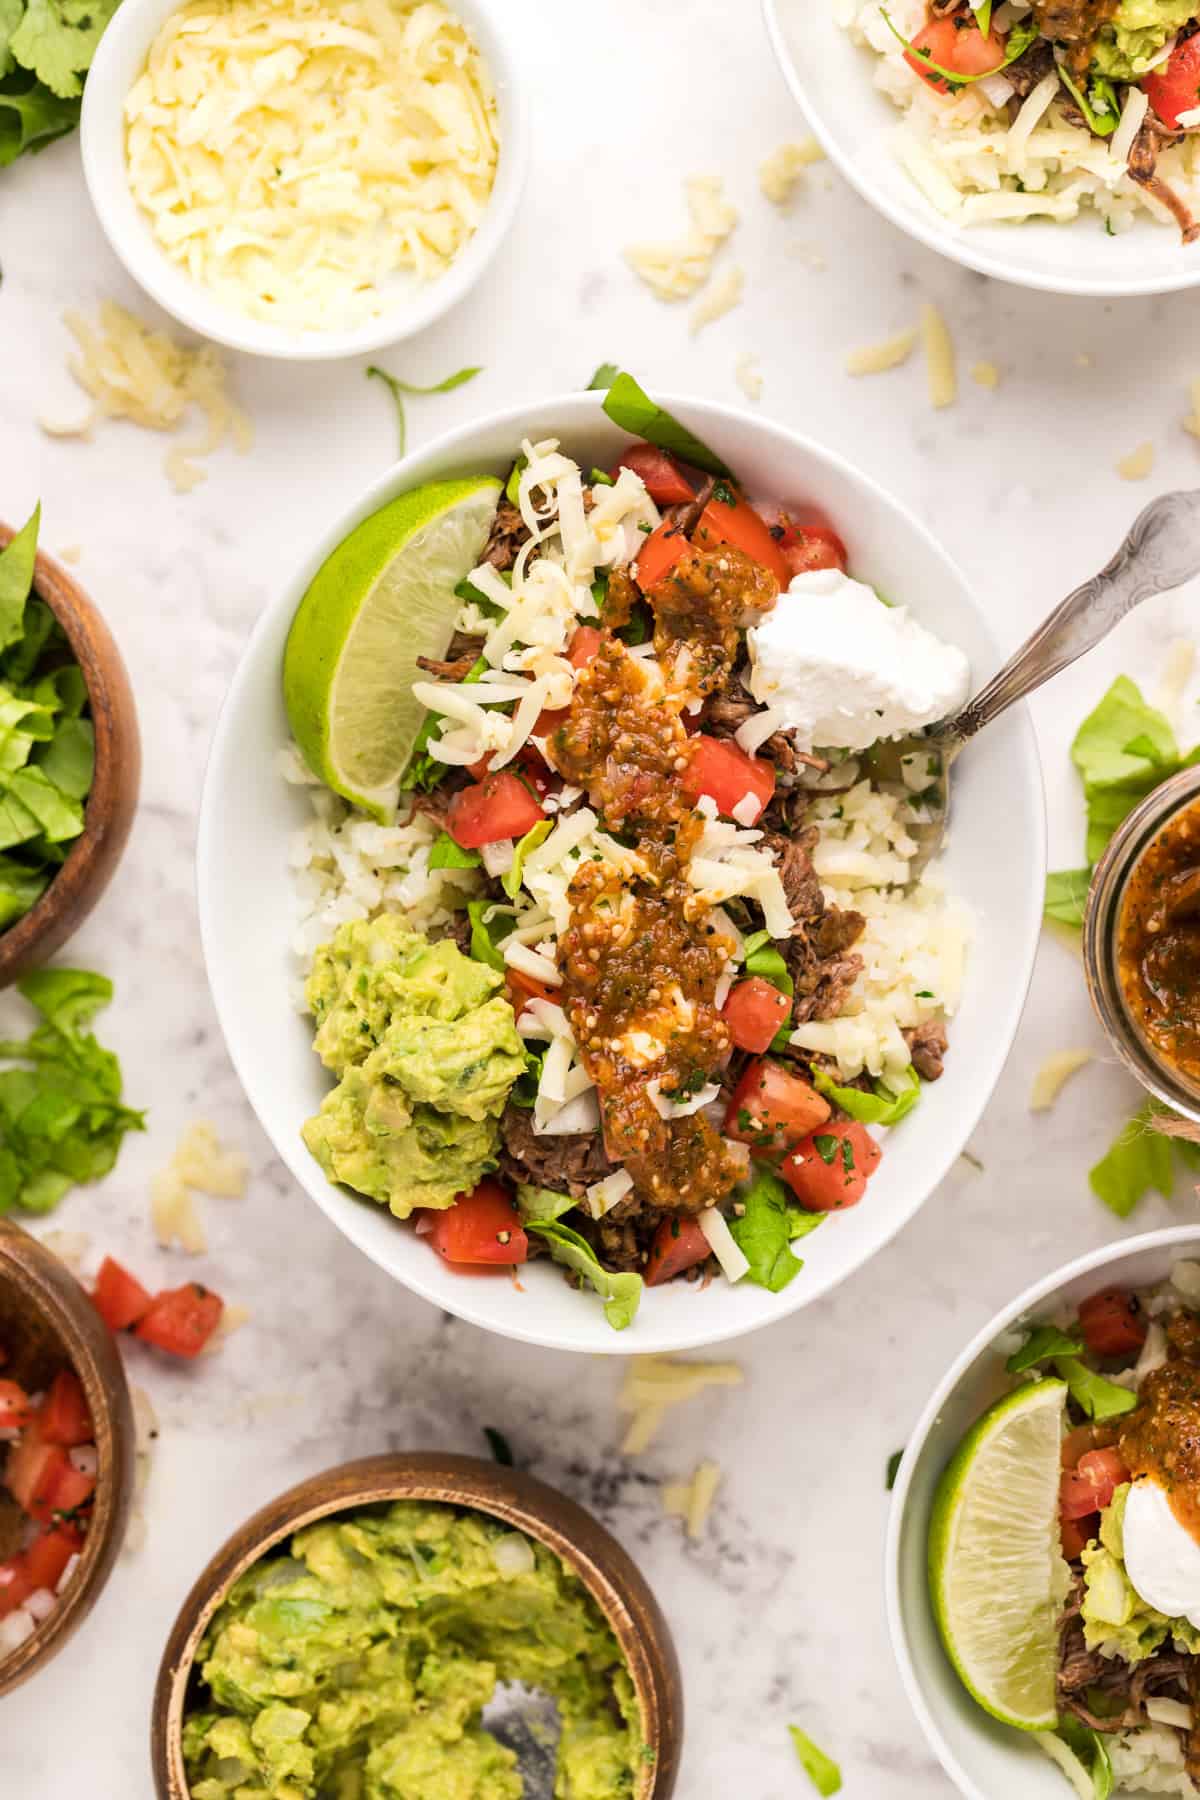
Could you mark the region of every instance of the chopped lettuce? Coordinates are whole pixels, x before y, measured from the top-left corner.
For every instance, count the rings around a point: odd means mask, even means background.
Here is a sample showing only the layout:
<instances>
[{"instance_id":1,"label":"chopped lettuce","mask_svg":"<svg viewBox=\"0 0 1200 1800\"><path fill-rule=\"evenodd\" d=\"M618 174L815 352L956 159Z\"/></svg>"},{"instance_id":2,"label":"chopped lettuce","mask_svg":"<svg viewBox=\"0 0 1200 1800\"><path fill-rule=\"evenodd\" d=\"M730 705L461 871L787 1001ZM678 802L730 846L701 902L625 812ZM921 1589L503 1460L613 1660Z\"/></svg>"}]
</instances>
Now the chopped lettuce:
<instances>
[{"instance_id":1,"label":"chopped lettuce","mask_svg":"<svg viewBox=\"0 0 1200 1800\"><path fill-rule=\"evenodd\" d=\"M1087 898L1092 872L1090 868L1052 872L1047 875L1044 906L1044 913L1047 918L1059 923L1074 926L1081 926L1084 920Z\"/></svg>"},{"instance_id":2,"label":"chopped lettuce","mask_svg":"<svg viewBox=\"0 0 1200 1800\"><path fill-rule=\"evenodd\" d=\"M1100 1422L1119 1417L1133 1410L1137 1404L1136 1394L1132 1390L1095 1373L1077 1358L1060 1356L1055 1359L1055 1371L1067 1384L1071 1396L1088 1418Z\"/></svg>"},{"instance_id":3,"label":"chopped lettuce","mask_svg":"<svg viewBox=\"0 0 1200 1800\"><path fill-rule=\"evenodd\" d=\"M985 36L989 35L993 8L993 0L982 0L982 4L975 4L972 8L979 31Z\"/></svg>"},{"instance_id":4,"label":"chopped lettuce","mask_svg":"<svg viewBox=\"0 0 1200 1800\"><path fill-rule=\"evenodd\" d=\"M1085 1725L1073 1715L1064 1715L1060 1720L1055 1736L1076 1760L1083 1774L1085 1792L1090 1781L1091 1800L1110 1800L1114 1784L1112 1764L1103 1734Z\"/></svg>"},{"instance_id":5,"label":"chopped lettuce","mask_svg":"<svg viewBox=\"0 0 1200 1800\"><path fill-rule=\"evenodd\" d=\"M747 975L765 979L786 995L791 996L794 992L794 982L783 956L774 943L767 931L761 930L745 938L743 946L744 970Z\"/></svg>"},{"instance_id":6,"label":"chopped lettuce","mask_svg":"<svg viewBox=\"0 0 1200 1800\"><path fill-rule=\"evenodd\" d=\"M481 962L503 974L506 970L506 964L496 945L497 939L506 935L511 928L511 922L506 913L497 914L496 902L489 900L473 900L468 902L467 911L471 927L470 954L473 959ZM485 922L488 913L495 915Z\"/></svg>"},{"instance_id":7,"label":"chopped lettuce","mask_svg":"<svg viewBox=\"0 0 1200 1800\"><path fill-rule=\"evenodd\" d=\"M766 1167L755 1164L753 1180L735 1197L742 1211L728 1220L730 1233L750 1264L745 1279L778 1293L789 1284L803 1266L790 1247L794 1237L802 1234L793 1230L793 1216L802 1213L781 1181ZM821 1215L803 1215L819 1219Z\"/></svg>"},{"instance_id":8,"label":"chopped lettuce","mask_svg":"<svg viewBox=\"0 0 1200 1800\"><path fill-rule=\"evenodd\" d=\"M802 1729L790 1724L788 1728L796 1755L815 1789L825 1799L841 1791L842 1779L838 1765L824 1753Z\"/></svg>"},{"instance_id":9,"label":"chopped lettuce","mask_svg":"<svg viewBox=\"0 0 1200 1800\"><path fill-rule=\"evenodd\" d=\"M604 1301L605 1317L615 1330L625 1329L632 1323L640 1303L643 1287L642 1277L635 1273L613 1273L603 1268L591 1247L582 1236L558 1220L526 1218L526 1229L536 1233L545 1239L555 1260L572 1270L590 1284Z\"/></svg>"},{"instance_id":10,"label":"chopped lettuce","mask_svg":"<svg viewBox=\"0 0 1200 1800\"><path fill-rule=\"evenodd\" d=\"M428 864L430 870L451 869L472 869L482 865L478 851L461 848L446 830L442 830L430 850Z\"/></svg>"},{"instance_id":11,"label":"chopped lettuce","mask_svg":"<svg viewBox=\"0 0 1200 1800\"><path fill-rule=\"evenodd\" d=\"M620 372L617 364L609 362L598 366L587 385L587 391L599 390L604 391L608 390L617 378Z\"/></svg>"},{"instance_id":12,"label":"chopped lettuce","mask_svg":"<svg viewBox=\"0 0 1200 1800\"><path fill-rule=\"evenodd\" d=\"M515 844L512 864L502 877L503 889L510 899L515 900L520 890L525 858L548 837L553 827L553 820L541 819Z\"/></svg>"},{"instance_id":13,"label":"chopped lettuce","mask_svg":"<svg viewBox=\"0 0 1200 1800\"><path fill-rule=\"evenodd\" d=\"M517 1205L524 1221L552 1221L573 1208L577 1203L569 1193L563 1193L521 1182L516 1189Z\"/></svg>"},{"instance_id":14,"label":"chopped lettuce","mask_svg":"<svg viewBox=\"0 0 1200 1800\"><path fill-rule=\"evenodd\" d=\"M653 402L631 375L621 371L610 382L602 409L622 429L634 436L665 449L686 463L719 476L728 476L731 472L723 462L670 413ZM597 370L597 379L604 371Z\"/></svg>"},{"instance_id":15,"label":"chopped lettuce","mask_svg":"<svg viewBox=\"0 0 1200 1800\"><path fill-rule=\"evenodd\" d=\"M813 1081L819 1092L850 1117L865 1124L891 1127L897 1124L916 1106L921 1094L921 1083L915 1069L911 1065L906 1072L906 1084L898 1094L881 1081L875 1081L871 1094L854 1087L840 1086L824 1070L814 1069Z\"/></svg>"},{"instance_id":16,"label":"chopped lettuce","mask_svg":"<svg viewBox=\"0 0 1200 1800\"><path fill-rule=\"evenodd\" d=\"M1076 1334L1067 1334L1053 1326L1040 1326L1031 1332L1024 1345L1007 1360L1006 1369L1011 1374L1018 1374L1051 1360L1064 1356L1074 1358L1082 1354L1083 1346L1081 1338Z\"/></svg>"},{"instance_id":17,"label":"chopped lettuce","mask_svg":"<svg viewBox=\"0 0 1200 1800\"><path fill-rule=\"evenodd\" d=\"M905 1451L901 1449L891 1453L887 1461L885 1475L885 1485L888 1492L893 1491Z\"/></svg>"},{"instance_id":18,"label":"chopped lettuce","mask_svg":"<svg viewBox=\"0 0 1200 1800\"><path fill-rule=\"evenodd\" d=\"M1153 1189L1168 1199L1173 1195L1176 1158L1189 1163L1191 1147L1150 1128L1152 1108L1148 1102L1123 1127L1106 1153L1089 1171L1089 1183L1094 1193L1119 1217L1126 1218L1147 1192Z\"/></svg>"}]
</instances>

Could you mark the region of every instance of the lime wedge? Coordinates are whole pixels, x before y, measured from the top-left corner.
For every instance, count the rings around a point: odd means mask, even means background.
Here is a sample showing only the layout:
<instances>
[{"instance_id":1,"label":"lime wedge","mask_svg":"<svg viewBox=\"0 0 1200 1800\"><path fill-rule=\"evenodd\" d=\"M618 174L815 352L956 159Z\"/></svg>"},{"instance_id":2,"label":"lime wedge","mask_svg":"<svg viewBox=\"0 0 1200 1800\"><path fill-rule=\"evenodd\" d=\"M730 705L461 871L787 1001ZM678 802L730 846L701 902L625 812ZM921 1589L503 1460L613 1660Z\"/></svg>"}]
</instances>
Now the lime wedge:
<instances>
[{"instance_id":1,"label":"lime wedge","mask_svg":"<svg viewBox=\"0 0 1200 1800\"><path fill-rule=\"evenodd\" d=\"M291 730L308 764L335 792L378 817L387 817L425 714L410 690L420 676L417 657L441 658L450 642L459 605L453 589L476 566L492 523L501 484L493 478L481 476L423 486L404 494L362 522L326 559L297 608L285 650L282 686Z\"/></svg>"},{"instance_id":2,"label":"lime wedge","mask_svg":"<svg viewBox=\"0 0 1200 1800\"><path fill-rule=\"evenodd\" d=\"M934 1500L928 1546L931 1601L945 1647L962 1681L977 1702L999 1720L1027 1731L1054 1728L1057 1718L1058 1621L1069 1584L1069 1571L1061 1556L1058 1529L1061 1442L1066 1384L1049 1379L1024 1385L997 1401L968 1432L941 1478Z\"/></svg>"}]
</instances>

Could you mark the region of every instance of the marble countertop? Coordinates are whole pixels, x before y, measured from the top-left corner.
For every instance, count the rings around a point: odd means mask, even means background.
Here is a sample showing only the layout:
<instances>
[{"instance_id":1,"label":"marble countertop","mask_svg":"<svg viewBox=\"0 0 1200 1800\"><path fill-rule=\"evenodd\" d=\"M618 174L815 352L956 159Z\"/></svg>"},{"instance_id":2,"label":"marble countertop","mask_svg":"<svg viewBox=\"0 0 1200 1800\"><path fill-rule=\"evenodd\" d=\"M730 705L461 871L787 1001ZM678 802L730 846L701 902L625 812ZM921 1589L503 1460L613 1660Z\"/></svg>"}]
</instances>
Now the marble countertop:
<instances>
[{"instance_id":1,"label":"marble countertop","mask_svg":"<svg viewBox=\"0 0 1200 1800\"><path fill-rule=\"evenodd\" d=\"M301 544L391 460L391 406L355 363L308 369L233 358L235 385L258 433L253 456L215 455L205 485L177 496L162 475L163 440L125 424L102 425L90 444L47 439L35 418L78 411L61 312L115 296L150 314L99 236L73 142L64 142L0 175L0 514L17 523L41 497L46 547L81 546L80 575L119 635L139 697L147 756L142 808L120 875L70 955L113 976L118 997L101 1030L123 1055L130 1101L149 1107L149 1127L103 1187L73 1194L55 1219L167 1285L196 1275L254 1311L216 1361L177 1371L132 1351L132 1375L151 1392L161 1420L143 1548L123 1560L95 1613L54 1669L5 1704L0 1787L33 1800L89 1795L147 1800L147 1717L157 1660L173 1613L205 1559L248 1512L290 1482L350 1455L396 1446L483 1450L483 1426L503 1428L522 1462L596 1510L638 1558L666 1605L682 1657L689 1712L681 1796L784 1800L808 1791L784 1730L796 1720L842 1762L847 1796L926 1800L951 1793L907 1710L886 1642L880 1575L887 1464L951 1356L997 1307L1037 1275L1123 1229L1089 1194L1085 1173L1137 1096L1104 1052L1073 954L1045 941L1016 1049L965 1161L894 1243L830 1298L736 1346L747 1386L675 1413L644 1459L618 1455L617 1361L572 1362L487 1337L406 1295L343 1241L284 1175L240 1094L208 998L196 924L192 858L201 776L215 714L247 633ZM1200 447L1179 428L1199 368L1192 296L1112 304L1049 299L963 273L907 242L822 168L781 215L757 191L758 160L801 130L750 0L608 0L607 6L511 0L523 19L535 107L533 172L518 228L480 290L439 326L382 359L417 382L478 361L486 373L453 395L410 403L412 443L487 409L580 384L600 360L618 359L659 385L743 405L734 365L753 351L765 377L760 409L852 458L940 531L1012 647L1061 594L1105 561L1136 510L1158 488L1197 482ZM682 226L684 175L720 172L744 217L731 254L747 271L745 304L698 337L636 282L618 255L624 242ZM1196 628L1195 590L1150 603L1034 704L1050 806L1051 866L1079 862L1082 808L1066 755L1073 727L1118 670L1155 685L1172 641ZM192 1264L152 1244L148 1181L198 1114L249 1155L253 1175L244 1201L203 1201L211 1253ZM843 372L845 351L907 325L924 298L942 305L961 351L962 395L953 411L930 411L921 364L856 382ZM693 1546L661 1511L657 1485L713 1453L727 1474L708 1534ZM1028 1113L1030 1071L1049 1050L1079 1044L1099 1053L1049 1116ZM1128 1231L1195 1217L1192 1190L1144 1204ZM1149 437L1158 452L1154 477L1137 488L1118 480L1113 463ZM968 379L977 359L1003 371L994 393Z\"/></svg>"}]
</instances>

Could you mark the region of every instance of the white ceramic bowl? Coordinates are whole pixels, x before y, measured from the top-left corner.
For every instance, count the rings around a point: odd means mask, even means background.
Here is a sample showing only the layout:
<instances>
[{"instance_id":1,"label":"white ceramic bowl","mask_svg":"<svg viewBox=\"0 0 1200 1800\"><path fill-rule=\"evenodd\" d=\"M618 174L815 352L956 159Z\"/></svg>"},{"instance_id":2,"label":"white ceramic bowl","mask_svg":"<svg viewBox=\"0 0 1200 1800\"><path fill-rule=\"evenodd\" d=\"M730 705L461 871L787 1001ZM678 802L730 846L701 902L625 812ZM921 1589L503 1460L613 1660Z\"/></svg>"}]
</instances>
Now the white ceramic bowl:
<instances>
[{"instance_id":1,"label":"white ceramic bowl","mask_svg":"<svg viewBox=\"0 0 1200 1800\"><path fill-rule=\"evenodd\" d=\"M1062 1774L1023 1732L1000 1725L978 1706L962 1686L944 1652L929 1602L925 1563L929 1518L937 1482L964 1434L989 1404L1011 1385L994 1341L1018 1321L1053 1314L1060 1305L1074 1305L1098 1289L1112 1285L1137 1288L1163 1281L1175 1262L1200 1253L1200 1224L1160 1230L1089 1253L1043 1278L992 1319L960 1355L934 1394L909 1439L893 1495L886 1549L887 1604L892 1645L907 1693L934 1752L967 1800L1070 1800L1072 1790Z\"/></svg>"},{"instance_id":2,"label":"white ceramic bowl","mask_svg":"<svg viewBox=\"0 0 1200 1800\"><path fill-rule=\"evenodd\" d=\"M949 878L976 915L977 940L945 1074L892 1139L866 1201L805 1240L805 1267L782 1294L717 1280L703 1293L679 1282L646 1293L634 1327L612 1332L595 1297L570 1290L558 1270L540 1260L522 1273L522 1293L507 1280L458 1276L382 1208L330 1186L299 1138L302 1124L319 1106L329 1079L312 1053L310 1024L293 1011L294 970L287 946L294 912L287 856L289 835L308 816L308 800L278 774L277 753L288 739L279 668L294 609L323 558L358 522L400 492L427 480L482 470L504 475L522 438L556 435L583 466L608 466L627 437L605 417L598 394L576 394L529 404L462 428L391 469L318 538L262 616L238 670L218 725L203 796L198 852L200 916L209 976L230 1052L255 1111L298 1182L348 1237L391 1274L439 1306L509 1337L591 1352L665 1351L707 1344L777 1321L829 1290L874 1254L917 1210L952 1165L992 1092L1015 1032L1030 974L1041 915L1044 868L1044 819L1039 765L1028 715L1015 709L982 738L956 769L956 810L948 857ZM811 502L825 511L848 541L852 568L968 651L977 678L989 675L999 659L986 625L957 569L920 522L843 461L782 427L710 403L660 396L757 492Z\"/></svg>"},{"instance_id":3,"label":"white ceramic bowl","mask_svg":"<svg viewBox=\"0 0 1200 1800\"><path fill-rule=\"evenodd\" d=\"M520 70L500 0L451 0L452 6L471 31L492 71L498 102L499 161L494 187L479 227L448 271L430 282L397 277L394 300L382 315L351 328L305 331L255 319L226 304L166 256L130 190L124 144L124 104L160 28L183 0L123 0L102 38L87 79L81 118L82 161L91 200L111 247L132 276L160 306L197 333L238 351L289 360L332 360L373 351L422 331L462 299L481 277L512 224L520 200L528 162L528 120Z\"/></svg>"},{"instance_id":4,"label":"white ceramic bowl","mask_svg":"<svg viewBox=\"0 0 1200 1800\"><path fill-rule=\"evenodd\" d=\"M838 22L833 0L762 0L766 28L787 83L814 133L835 165L860 194L902 231L955 262L995 278L1054 293L1107 298L1165 293L1200 283L1200 244L1184 247L1174 226L1159 223L1143 212L1132 230L1109 238L1098 216L1085 211L1077 220L1061 223L1038 220L957 228L942 217L913 182L894 155L891 139L903 115L872 83L877 54L857 46Z\"/></svg>"}]
</instances>

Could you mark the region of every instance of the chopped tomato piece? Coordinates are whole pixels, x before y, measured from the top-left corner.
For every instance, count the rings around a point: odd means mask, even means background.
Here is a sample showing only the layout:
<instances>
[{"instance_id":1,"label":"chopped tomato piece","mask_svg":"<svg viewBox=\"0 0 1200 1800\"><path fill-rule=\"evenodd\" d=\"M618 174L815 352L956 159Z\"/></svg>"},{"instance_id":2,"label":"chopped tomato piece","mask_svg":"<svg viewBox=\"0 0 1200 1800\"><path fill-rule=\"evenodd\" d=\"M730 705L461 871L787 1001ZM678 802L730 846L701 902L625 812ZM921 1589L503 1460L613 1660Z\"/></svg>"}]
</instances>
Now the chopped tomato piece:
<instances>
[{"instance_id":1,"label":"chopped tomato piece","mask_svg":"<svg viewBox=\"0 0 1200 1800\"><path fill-rule=\"evenodd\" d=\"M1097 1512L1077 1519L1064 1517L1060 1519L1060 1535L1062 1554L1066 1561L1071 1562L1079 1558L1089 1542L1099 1536L1100 1518Z\"/></svg>"},{"instance_id":2,"label":"chopped tomato piece","mask_svg":"<svg viewBox=\"0 0 1200 1800\"><path fill-rule=\"evenodd\" d=\"M1132 1354L1140 1350L1147 1338L1148 1326L1139 1300L1131 1291L1115 1287L1100 1291L1087 1299L1079 1306L1079 1324L1087 1349L1099 1357L1118 1357Z\"/></svg>"},{"instance_id":3,"label":"chopped tomato piece","mask_svg":"<svg viewBox=\"0 0 1200 1800\"><path fill-rule=\"evenodd\" d=\"M111 1257L106 1257L101 1265L92 1299L101 1316L113 1331L125 1330L134 1325L150 1308L152 1296L137 1279Z\"/></svg>"},{"instance_id":4,"label":"chopped tomato piece","mask_svg":"<svg viewBox=\"0 0 1200 1800\"><path fill-rule=\"evenodd\" d=\"M764 519L742 495L725 483L721 483L701 514L693 539L698 545L727 544L739 550L775 576L781 588L787 587L790 571L778 543Z\"/></svg>"},{"instance_id":5,"label":"chopped tomato piece","mask_svg":"<svg viewBox=\"0 0 1200 1800\"><path fill-rule=\"evenodd\" d=\"M433 1247L450 1263L512 1265L524 1263L528 1256L528 1240L512 1193L496 1179L485 1178L471 1193L460 1195L449 1209L431 1213L432 1227L428 1234Z\"/></svg>"},{"instance_id":6,"label":"chopped tomato piece","mask_svg":"<svg viewBox=\"0 0 1200 1800\"><path fill-rule=\"evenodd\" d=\"M81 1382L73 1370L64 1368L55 1376L39 1414L38 1426L40 1434L45 1441L68 1447L78 1446L92 1441L95 1433Z\"/></svg>"},{"instance_id":7,"label":"chopped tomato piece","mask_svg":"<svg viewBox=\"0 0 1200 1800\"><path fill-rule=\"evenodd\" d=\"M791 578L801 574L833 568L845 571L847 567L847 554L845 546L838 534L829 526L819 523L802 524L783 515L778 528L777 541Z\"/></svg>"},{"instance_id":8,"label":"chopped tomato piece","mask_svg":"<svg viewBox=\"0 0 1200 1800\"><path fill-rule=\"evenodd\" d=\"M780 1172L806 1210L824 1212L843 1209L857 1204L865 1191L868 1180L881 1159L882 1152L863 1124L856 1121L840 1121L829 1123L803 1140L783 1162Z\"/></svg>"},{"instance_id":9,"label":"chopped tomato piece","mask_svg":"<svg viewBox=\"0 0 1200 1800\"><path fill-rule=\"evenodd\" d=\"M1200 34L1196 34L1179 43L1167 62L1146 75L1141 83L1158 118L1171 129L1185 129L1179 125L1180 114L1189 112L1200 105Z\"/></svg>"},{"instance_id":10,"label":"chopped tomato piece","mask_svg":"<svg viewBox=\"0 0 1200 1800\"><path fill-rule=\"evenodd\" d=\"M1116 1448L1088 1450L1073 1469L1064 1470L1060 1484L1060 1513L1064 1520L1080 1519L1109 1505L1116 1488L1130 1480L1130 1473Z\"/></svg>"},{"instance_id":11,"label":"chopped tomato piece","mask_svg":"<svg viewBox=\"0 0 1200 1800\"><path fill-rule=\"evenodd\" d=\"M1115 1426L1107 1423L1087 1423L1074 1428L1066 1434L1063 1440L1061 1454L1061 1466L1065 1469L1073 1469L1088 1450L1108 1448L1116 1443L1118 1434Z\"/></svg>"},{"instance_id":12,"label":"chopped tomato piece","mask_svg":"<svg viewBox=\"0 0 1200 1800\"><path fill-rule=\"evenodd\" d=\"M55 1591L72 1556L78 1553L84 1542L83 1533L72 1523L60 1523L39 1535L24 1553L25 1570L33 1590L44 1589Z\"/></svg>"},{"instance_id":13,"label":"chopped tomato piece","mask_svg":"<svg viewBox=\"0 0 1200 1800\"><path fill-rule=\"evenodd\" d=\"M688 538L676 524L668 519L658 526L641 547L632 567L632 573L644 593L667 576L690 546Z\"/></svg>"},{"instance_id":14,"label":"chopped tomato piece","mask_svg":"<svg viewBox=\"0 0 1200 1800\"><path fill-rule=\"evenodd\" d=\"M148 1311L137 1325L135 1335L142 1341L171 1354L190 1359L198 1355L212 1336L220 1322L225 1304L219 1296L197 1283L189 1283L175 1290L163 1290L155 1296Z\"/></svg>"},{"instance_id":15,"label":"chopped tomato piece","mask_svg":"<svg viewBox=\"0 0 1200 1800\"><path fill-rule=\"evenodd\" d=\"M0 1563L0 1620L19 1608L36 1588L30 1577L25 1556L22 1554Z\"/></svg>"},{"instance_id":16,"label":"chopped tomato piece","mask_svg":"<svg viewBox=\"0 0 1200 1800\"><path fill-rule=\"evenodd\" d=\"M20 1429L29 1424L34 1415L26 1392L17 1382L7 1379L0 1379L0 1429Z\"/></svg>"},{"instance_id":17,"label":"chopped tomato piece","mask_svg":"<svg viewBox=\"0 0 1200 1800\"><path fill-rule=\"evenodd\" d=\"M721 814L730 818L748 797L754 803L738 813L738 822L751 826L773 797L775 789L775 768L768 760L749 756L734 742L697 734L691 741L690 761L682 780L683 793L692 805L704 794L715 802Z\"/></svg>"},{"instance_id":18,"label":"chopped tomato piece","mask_svg":"<svg viewBox=\"0 0 1200 1800\"><path fill-rule=\"evenodd\" d=\"M43 1442L34 1429L30 1431L10 1456L5 1477L8 1487L24 1512L42 1524L50 1525L55 1514L72 1514L91 1497L96 1485L96 1476L84 1474L73 1466L64 1448Z\"/></svg>"},{"instance_id":19,"label":"chopped tomato piece","mask_svg":"<svg viewBox=\"0 0 1200 1800\"><path fill-rule=\"evenodd\" d=\"M580 625L574 632L568 650L568 659L574 668L581 669L591 662L598 652L604 640L604 631L592 626Z\"/></svg>"},{"instance_id":20,"label":"chopped tomato piece","mask_svg":"<svg viewBox=\"0 0 1200 1800\"><path fill-rule=\"evenodd\" d=\"M625 450L609 472L615 481L622 468L628 467L641 477L650 497L659 507L689 502L694 496L694 490L675 458L668 452L658 447L643 442L634 444Z\"/></svg>"},{"instance_id":21,"label":"chopped tomato piece","mask_svg":"<svg viewBox=\"0 0 1200 1800\"><path fill-rule=\"evenodd\" d=\"M648 1286L660 1285L704 1261L711 1253L711 1246L696 1220L682 1215L672 1215L662 1220L655 1233L645 1271L645 1281Z\"/></svg>"},{"instance_id":22,"label":"chopped tomato piece","mask_svg":"<svg viewBox=\"0 0 1200 1800\"><path fill-rule=\"evenodd\" d=\"M510 1002L518 1016L523 1010L528 999L544 999L560 1005L560 990L556 990L550 986L509 965L506 971L506 985Z\"/></svg>"},{"instance_id":23,"label":"chopped tomato piece","mask_svg":"<svg viewBox=\"0 0 1200 1800\"><path fill-rule=\"evenodd\" d=\"M544 816L539 802L520 778L509 770L503 770L455 794L450 801L446 817L446 828L461 848L477 849L502 840L520 838Z\"/></svg>"},{"instance_id":24,"label":"chopped tomato piece","mask_svg":"<svg viewBox=\"0 0 1200 1800\"><path fill-rule=\"evenodd\" d=\"M770 1048L775 1036L789 1018L792 1006L791 998L764 978L755 976L739 981L731 991L722 1010L734 1043L738 1048L760 1054Z\"/></svg>"},{"instance_id":25,"label":"chopped tomato piece","mask_svg":"<svg viewBox=\"0 0 1200 1800\"><path fill-rule=\"evenodd\" d=\"M967 14L934 18L914 36L904 60L935 90L944 94L954 91L950 82L930 66L931 61L958 76L978 77L999 71L1004 62L1005 40L993 31L985 36Z\"/></svg>"},{"instance_id":26,"label":"chopped tomato piece","mask_svg":"<svg viewBox=\"0 0 1200 1800\"><path fill-rule=\"evenodd\" d=\"M792 1074L778 1061L761 1057L748 1065L732 1095L723 1125L727 1135L751 1146L760 1156L782 1154L830 1119L831 1109L827 1101L802 1077Z\"/></svg>"}]
</instances>

